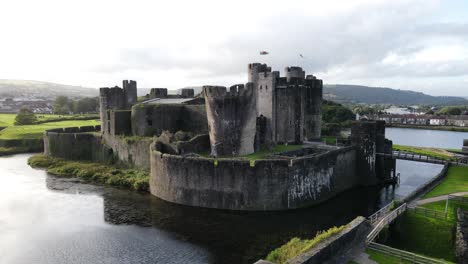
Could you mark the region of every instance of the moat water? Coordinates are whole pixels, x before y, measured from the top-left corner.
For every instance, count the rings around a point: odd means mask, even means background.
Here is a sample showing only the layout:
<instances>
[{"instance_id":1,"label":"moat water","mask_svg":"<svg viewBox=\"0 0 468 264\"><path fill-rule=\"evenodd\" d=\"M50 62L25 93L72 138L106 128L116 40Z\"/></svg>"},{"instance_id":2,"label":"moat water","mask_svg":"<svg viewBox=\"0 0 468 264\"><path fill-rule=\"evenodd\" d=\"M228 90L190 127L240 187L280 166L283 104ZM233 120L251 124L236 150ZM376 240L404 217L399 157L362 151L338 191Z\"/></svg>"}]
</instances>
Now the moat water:
<instances>
[{"instance_id":1,"label":"moat water","mask_svg":"<svg viewBox=\"0 0 468 264\"><path fill-rule=\"evenodd\" d=\"M312 237L318 231L346 223L359 215L367 216L396 197L406 194L441 171L441 165L423 164L406 161L398 161L398 169L401 174L401 183L398 187L376 188L362 188L346 192L321 205L305 209L281 212L236 212L196 208L171 204L149 195L102 186L87 184L77 179L58 178L40 170L30 168L27 164L28 154L0 157L0 259L0 263L18 264L29 263L41 264L110 263L252 263L263 257L271 250L283 244L293 237Z\"/></svg>"},{"instance_id":2,"label":"moat water","mask_svg":"<svg viewBox=\"0 0 468 264\"><path fill-rule=\"evenodd\" d=\"M394 144L414 146L425 147L449 148L456 149L461 149L463 145L463 140L468 138L468 132L441 131L435 130L409 129L411 128L386 128L386 137L392 140Z\"/></svg>"}]
</instances>

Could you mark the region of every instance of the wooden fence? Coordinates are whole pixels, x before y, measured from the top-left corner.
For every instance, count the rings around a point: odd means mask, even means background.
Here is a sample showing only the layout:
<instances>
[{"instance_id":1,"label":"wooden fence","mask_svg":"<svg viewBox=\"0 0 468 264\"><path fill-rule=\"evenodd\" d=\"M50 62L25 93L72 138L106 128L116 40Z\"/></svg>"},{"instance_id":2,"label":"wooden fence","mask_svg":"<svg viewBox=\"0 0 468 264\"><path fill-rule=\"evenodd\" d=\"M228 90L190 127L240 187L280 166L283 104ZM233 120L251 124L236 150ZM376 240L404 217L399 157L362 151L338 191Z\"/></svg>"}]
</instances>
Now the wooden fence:
<instances>
[{"instance_id":1,"label":"wooden fence","mask_svg":"<svg viewBox=\"0 0 468 264\"><path fill-rule=\"evenodd\" d=\"M430 264L449 263L442 260L435 259L427 257L410 252L405 251L397 249L384 245L373 242L368 243L368 248L391 256L395 258L396 258L402 262L405 261L412 263L423 264Z\"/></svg>"}]
</instances>

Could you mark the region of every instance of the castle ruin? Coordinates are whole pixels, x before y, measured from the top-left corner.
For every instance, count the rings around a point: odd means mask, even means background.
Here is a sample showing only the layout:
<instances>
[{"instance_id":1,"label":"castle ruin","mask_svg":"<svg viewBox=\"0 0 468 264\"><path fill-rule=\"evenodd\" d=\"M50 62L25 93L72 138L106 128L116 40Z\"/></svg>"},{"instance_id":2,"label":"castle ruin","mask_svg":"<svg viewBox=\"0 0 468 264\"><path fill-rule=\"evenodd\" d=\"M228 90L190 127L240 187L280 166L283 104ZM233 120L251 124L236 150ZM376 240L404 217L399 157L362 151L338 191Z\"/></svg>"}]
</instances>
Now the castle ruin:
<instances>
[{"instance_id":1,"label":"castle ruin","mask_svg":"<svg viewBox=\"0 0 468 264\"><path fill-rule=\"evenodd\" d=\"M125 164L150 171L150 190L153 195L170 202L201 207L238 210L282 210L302 207L322 202L348 189L363 185L383 183L390 173L387 161L376 153L391 150L391 141L386 140L384 122L358 122L354 124L348 145L340 146L330 146L320 143L321 135L322 80L307 74L301 67L285 67L285 76L281 77L279 71L273 71L265 64L253 63L248 65L247 82L229 87L217 86L204 86L200 94L196 95L194 89L182 89L179 94L169 94L167 88L153 88L143 101L137 101L137 82L124 80L122 87L100 88L100 135L89 133L99 127L74 128L45 131L45 155L53 157ZM277 145L296 145L293 150L278 152L273 151ZM246 156L261 151L266 155L250 161Z\"/></svg>"}]
</instances>

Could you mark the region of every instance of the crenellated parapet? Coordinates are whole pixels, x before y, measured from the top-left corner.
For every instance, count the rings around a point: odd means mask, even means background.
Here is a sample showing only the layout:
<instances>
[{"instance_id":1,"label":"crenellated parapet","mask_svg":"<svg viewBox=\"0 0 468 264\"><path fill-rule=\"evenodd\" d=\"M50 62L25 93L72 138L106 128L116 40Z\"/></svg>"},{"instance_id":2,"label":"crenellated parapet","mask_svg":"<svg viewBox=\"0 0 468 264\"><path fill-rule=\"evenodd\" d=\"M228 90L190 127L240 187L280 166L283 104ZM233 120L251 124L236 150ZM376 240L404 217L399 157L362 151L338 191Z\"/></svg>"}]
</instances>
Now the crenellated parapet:
<instances>
[{"instance_id":1,"label":"crenellated parapet","mask_svg":"<svg viewBox=\"0 0 468 264\"><path fill-rule=\"evenodd\" d=\"M167 98L168 96L168 89L166 88L151 88L150 93L150 98Z\"/></svg>"},{"instance_id":2,"label":"crenellated parapet","mask_svg":"<svg viewBox=\"0 0 468 264\"><path fill-rule=\"evenodd\" d=\"M255 92L252 82L245 85L234 85L227 91L226 87L220 86L204 86L203 91L208 122L209 131L212 156L234 156L250 154L254 152L254 146L256 126L255 96Z\"/></svg>"},{"instance_id":3,"label":"crenellated parapet","mask_svg":"<svg viewBox=\"0 0 468 264\"><path fill-rule=\"evenodd\" d=\"M130 80L123 80L123 88L116 86L111 88L105 87L100 89L99 93L100 95L99 99L100 103L100 117L102 125L101 128L101 132L106 133L110 133L110 110L129 110L137 101L137 82Z\"/></svg>"}]
</instances>

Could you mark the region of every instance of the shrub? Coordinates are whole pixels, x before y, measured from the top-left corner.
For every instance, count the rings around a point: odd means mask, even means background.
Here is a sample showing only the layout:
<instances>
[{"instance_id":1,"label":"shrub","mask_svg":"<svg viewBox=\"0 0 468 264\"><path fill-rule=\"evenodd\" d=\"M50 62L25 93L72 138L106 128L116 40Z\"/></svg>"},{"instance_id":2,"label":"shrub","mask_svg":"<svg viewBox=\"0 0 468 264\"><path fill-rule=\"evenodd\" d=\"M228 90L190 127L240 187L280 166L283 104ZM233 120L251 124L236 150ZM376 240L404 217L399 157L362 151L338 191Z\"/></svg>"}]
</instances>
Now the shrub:
<instances>
[{"instance_id":1,"label":"shrub","mask_svg":"<svg viewBox=\"0 0 468 264\"><path fill-rule=\"evenodd\" d=\"M274 250L268 254L267 259L268 261L279 264L285 263L289 260L309 250L324 240L338 233L344 229L345 225L338 227L333 227L327 230L328 231L318 232L314 238L310 240L306 239L295 238L291 239L288 243Z\"/></svg>"}]
</instances>

